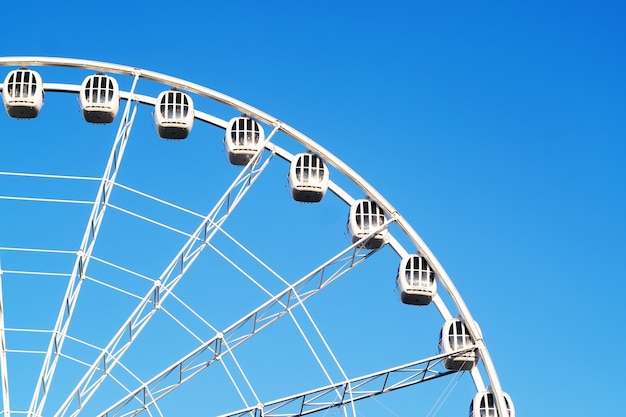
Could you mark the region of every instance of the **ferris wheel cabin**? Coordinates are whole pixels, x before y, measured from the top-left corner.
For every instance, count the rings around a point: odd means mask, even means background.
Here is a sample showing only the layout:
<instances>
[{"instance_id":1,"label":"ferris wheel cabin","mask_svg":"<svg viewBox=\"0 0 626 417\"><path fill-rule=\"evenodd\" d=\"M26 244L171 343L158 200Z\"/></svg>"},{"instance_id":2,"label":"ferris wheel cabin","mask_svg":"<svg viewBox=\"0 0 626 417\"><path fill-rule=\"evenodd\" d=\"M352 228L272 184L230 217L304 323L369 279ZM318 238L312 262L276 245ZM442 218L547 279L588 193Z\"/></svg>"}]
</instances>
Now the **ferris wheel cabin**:
<instances>
[{"instance_id":1,"label":"ferris wheel cabin","mask_svg":"<svg viewBox=\"0 0 626 417\"><path fill-rule=\"evenodd\" d=\"M230 164L240 166L245 166L257 153L263 147L265 139L263 129L259 122L252 118L243 116L232 118L229 122L226 131L224 141Z\"/></svg>"},{"instance_id":2,"label":"ferris wheel cabin","mask_svg":"<svg viewBox=\"0 0 626 417\"><path fill-rule=\"evenodd\" d=\"M117 81L112 77L99 73L85 78L80 88L79 100L85 121L96 124L107 124L113 122L119 109L120 99L119 87Z\"/></svg>"},{"instance_id":3,"label":"ferris wheel cabin","mask_svg":"<svg viewBox=\"0 0 626 417\"><path fill-rule=\"evenodd\" d=\"M445 322L440 332L439 348L439 352L443 354L449 354L461 350L473 347L474 343L467 328L461 319L455 318ZM444 364L446 369L457 371L466 370L470 370L476 365L478 358L475 351L471 350L461 354L451 356L445 359Z\"/></svg>"},{"instance_id":4,"label":"ferris wheel cabin","mask_svg":"<svg viewBox=\"0 0 626 417\"><path fill-rule=\"evenodd\" d=\"M165 139L171 139L178 140L187 138L192 128L194 119L194 109L193 102L190 96L183 92L174 89L161 92L157 98L154 111L154 117L159 136Z\"/></svg>"},{"instance_id":5,"label":"ferris wheel cabin","mask_svg":"<svg viewBox=\"0 0 626 417\"><path fill-rule=\"evenodd\" d=\"M470 404L469 417L499 417L495 401L495 394L490 390L485 390L477 393ZM510 397L507 393L503 393L505 403L505 407L507 411L507 417L515 417L515 409Z\"/></svg>"},{"instance_id":6,"label":"ferris wheel cabin","mask_svg":"<svg viewBox=\"0 0 626 417\"><path fill-rule=\"evenodd\" d=\"M356 201L351 205L348 223L348 230L351 235L352 244L364 238L369 237L361 246L366 249L377 249L383 246L386 241L387 235L387 228L381 229L386 220L383 210L373 201L369 199L361 199Z\"/></svg>"},{"instance_id":7,"label":"ferris wheel cabin","mask_svg":"<svg viewBox=\"0 0 626 417\"><path fill-rule=\"evenodd\" d=\"M321 158L317 155L310 153L303 153L295 155L290 165L289 178L289 183L293 199L300 202L317 202L321 201L328 187L329 179L329 172Z\"/></svg>"},{"instance_id":8,"label":"ferris wheel cabin","mask_svg":"<svg viewBox=\"0 0 626 417\"><path fill-rule=\"evenodd\" d=\"M20 68L12 71L8 73L4 81L2 95L6 111L10 117L24 119L31 119L37 117L43 105L44 97L43 82L41 76L35 71L24 68Z\"/></svg>"},{"instance_id":9,"label":"ferris wheel cabin","mask_svg":"<svg viewBox=\"0 0 626 417\"><path fill-rule=\"evenodd\" d=\"M401 261L396 279L396 284L400 294L400 299L404 304L415 305L428 305L431 301L436 292L437 286L435 278L435 274L431 267L423 256L414 254L403 257Z\"/></svg>"}]
</instances>

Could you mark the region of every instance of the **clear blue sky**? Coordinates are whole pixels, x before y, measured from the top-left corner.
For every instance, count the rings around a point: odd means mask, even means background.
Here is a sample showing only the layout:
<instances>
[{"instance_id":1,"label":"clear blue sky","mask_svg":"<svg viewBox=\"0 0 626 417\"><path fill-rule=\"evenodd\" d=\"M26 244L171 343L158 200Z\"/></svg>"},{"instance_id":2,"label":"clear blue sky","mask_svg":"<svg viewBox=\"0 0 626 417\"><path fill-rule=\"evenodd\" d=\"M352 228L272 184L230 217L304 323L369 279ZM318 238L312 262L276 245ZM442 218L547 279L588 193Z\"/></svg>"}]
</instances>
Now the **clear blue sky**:
<instances>
[{"instance_id":1,"label":"clear blue sky","mask_svg":"<svg viewBox=\"0 0 626 417\"><path fill-rule=\"evenodd\" d=\"M378 189L413 225L449 272L483 331L505 390L511 394L519 416L598 415L619 412L626 361L618 348L625 340L617 318L625 313L622 297L626 289L625 233L626 229L626 143L626 5L618 1L435 2L421 1L357 2L150 2L129 6L121 1L85 5L81 2L43 3L22 12L7 12L0 31L3 36L2 55L37 55L92 59L135 66L177 76L231 95L285 121L339 156ZM369 327L371 343L385 346L384 355L394 351L394 333L403 327L382 322ZM414 416L410 407L389 402L389 415ZM455 398L459 415L465 415L467 399ZM435 320L435 314L425 313L426 320ZM336 326L351 326L344 318ZM418 330L422 320L412 318ZM3 115L0 125L10 121Z\"/></svg>"}]
</instances>

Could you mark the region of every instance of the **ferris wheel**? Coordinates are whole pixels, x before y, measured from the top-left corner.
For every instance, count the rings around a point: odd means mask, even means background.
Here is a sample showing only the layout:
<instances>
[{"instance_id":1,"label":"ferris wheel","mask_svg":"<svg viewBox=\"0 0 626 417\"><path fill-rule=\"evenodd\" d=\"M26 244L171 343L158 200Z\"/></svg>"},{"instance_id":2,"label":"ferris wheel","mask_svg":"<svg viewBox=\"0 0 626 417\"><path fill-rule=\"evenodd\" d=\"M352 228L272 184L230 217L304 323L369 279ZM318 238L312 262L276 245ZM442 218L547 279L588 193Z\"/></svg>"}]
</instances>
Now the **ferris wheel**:
<instances>
[{"instance_id":1,"label":"ferris wheel","mask_svg":"<svg viewBox=\"0 0 626 417\"><path fill-rule=\"evenodd\" d=\"M439 411L462 414L470 406L470 416L515 416L513 402L503 389L479 327L444 268L407 220L366 180L320 144L280 120L244 102L193 82L140 68L87 60L39 57L0 57L5 77L1 87L5 110L0 158L0 368L3 416L168 416L179 415L284 417L334 413L349 416L390 415L434 415ZM449 396L462 396L463 409L444 403Z\"/></svg>"}]
</instances>

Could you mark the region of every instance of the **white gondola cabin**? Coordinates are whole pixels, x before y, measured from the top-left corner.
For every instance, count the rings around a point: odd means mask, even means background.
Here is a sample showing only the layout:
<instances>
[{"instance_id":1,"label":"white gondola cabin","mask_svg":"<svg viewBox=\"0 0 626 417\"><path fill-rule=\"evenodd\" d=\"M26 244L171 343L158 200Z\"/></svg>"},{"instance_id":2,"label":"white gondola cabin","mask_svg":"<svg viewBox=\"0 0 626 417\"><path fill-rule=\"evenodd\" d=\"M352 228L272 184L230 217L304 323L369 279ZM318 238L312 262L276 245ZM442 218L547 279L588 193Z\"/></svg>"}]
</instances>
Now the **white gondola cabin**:
<instances>
[{"instance_id":1,"label":"white gondola cabin","mask_svg":"<svg viewBox=\"0 0 626 417\"><path fill-rule=\"evenodd\" d=\"M119 109L120 99L119 87L117 81L112 77L100 73L86 77L82 83L79 98L80 104L85 121L97 124L107 124L113 122Z\"/></svg>"},{"instance_id":2,"label":"white gondola cabin","mask_svg":"<svg viewBox=\"0 0 626 417\"><path fill-rule=\"evenodd\" d=\"M328 187L329 179L329 172L321 158L317 155L310 153L301 153L294 156L290 164L289 179L289 183L293 199L300 202L319 202L323 197Z\"/></svg>"},{"instance_id":3,"label":"white gondola cabin","mask_svg":"<svg viewBox=\"0 0 626 417\"><path fill-rule=\"evenodd\" d=\"M474 343L467 328L461 319L455 318L445 322L440 332L439 349L439 353L446 354L472 347ZM457 371L466 370L470 370L476 365L478 358L474 350L471 350L464 353L447 357L444 362L445 369Z\"/></svg>"},{"instance_id":4,"label":"white gondola cabin","mask_svg":"<svg viewBox=\"0 0 626 417\"><path fill-rule=\"evenodd\" d=\"M8 73L4 81L2 94L5 108L9 116L14 118L29 119L37 117L43 105L44 97L44 92L42 79L38 72L25 68L21 68Z\"/></svg>"},{"instance_id":5,"label":"white gondola cabin","mask_svg":"<svg viewBox=\"0 0 626 417\"><path fill-rule=\"evenodd\" d=\"M425 258L418 254L413 254L402 257L396 279L396 283L400 296L401 301L406 304L415 305L428 305L431 301L436 292L437 286L435 278L435 273Z\"/></svg>"},{"instance_id":6,"label":"white gondola cabin","mask_svg":"<svg viewBox=\"0 0 626 417\"><path fill-rule=\"evenodd\" d=\"M499 417L499 416L495 402L495 394L489 389L477 393L470 404L469 417ZM505 402L504 406L507 412L507 417L515 417L515 411L513 403L510 397L507 393L503 393L504 401Z\"/></svg>"},{"instance_id":7,"label":"white gondola cabin","mask_svg":"<svg viewBox=\"0 0 626 417\"><path fill-rule=\"evenodd\" d=\"M192 128L194 120L194 109L193 102L190 96L183 92L172 89L172 90L161 92L157 98L154 111L154 117L159 136L165 139L186 139Z\"/></svg>"},{"instance_id":8,"label":"white gondola cabin","mask_svg":"<svg viewBox=\"0 0 626 417\"><path fill-rule=\"evenodd\" d=\"M259 122L252 118L243 116L233 118L229 121L224 140L229 162L234 165L241 166L245 166L257 153L264 145L265 138L263 129Z\"/></svg>"},{"instance_id":9,"label":"white gondola cabin","mask_svg":"<svg viewBox=\"0 0 626 417\"><path fill-rule=\"evenodd\" d=\"M348 230L351 235L352 244L363 238L370 237L360 246L367 249L377 249L381 247L385 244L387 236L387 228L380 229L385 224L386 218L382 209L373 201L369 199L361 199L356 201L351 205L348 223Z\"/></svg>"}]
</instances>

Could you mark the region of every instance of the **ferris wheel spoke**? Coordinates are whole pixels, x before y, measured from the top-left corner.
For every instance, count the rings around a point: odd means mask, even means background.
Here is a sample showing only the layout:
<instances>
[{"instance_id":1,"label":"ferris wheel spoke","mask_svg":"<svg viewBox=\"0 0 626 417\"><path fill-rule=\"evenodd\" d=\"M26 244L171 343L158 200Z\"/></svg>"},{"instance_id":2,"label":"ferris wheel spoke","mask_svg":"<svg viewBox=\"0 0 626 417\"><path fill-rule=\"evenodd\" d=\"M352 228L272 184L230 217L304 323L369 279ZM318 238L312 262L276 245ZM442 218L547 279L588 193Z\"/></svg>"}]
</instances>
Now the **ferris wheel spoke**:
<instances>
[{"instance_id":1,"label":"ferris wheel spoke","mask_svg":"<svg viewBox=\"0 0 626 417\"><path fill-rule=\"evenodd\" d=\"M239 203L268 165L274 155L270 153L266 159L260 161L256 158L244 169L240 173L220 199L194 232L141 300L138 305L95 360L76 386L67 397L54 416L63 416L68 413L73 416L78 415L83 408L98 389L163 303L193 264ZM103 368L108 371L102 373ZM257 158L262 158L260 153ZM97 375L98 371L103 374Z\"/></svg>"},{"instance_id":2,"label":"ferris wheel spoke","mask_svg":"<svg viewBox=\"0 0 626 417\"><path fill-rule=\"evenodd\" d=\"M2 291L3 287L2 276L3 272L0 263L0 368L2 388L3 414L5 417L9 417L11 408L10 409L9 381L7 361L7 351L6 338L4 314L4 304Z\"/></svg>"},{"instance_id":3,"label":"ferris wheel spoke","mask_svg":"<svg viewBox=\"0 0 626 417\"><path fill-rule=\"evenodd\" d=\"M59 357L59 352L62 350L84 278L97 237L104 217L119 168L121 163L137 110L137 105L130 99L126 105L109 157L93 206L74 265L49 343L40 373L33 394L29 408L29 415L40 416L45 405L47 397L55 372ZM134 89L139 77L135 77L132 89Z\"/></svg>"},{"instance_id":4,"label":"ferris wheel spoke","mask_svg":"<svg viewBox=\"0 0 626 417\"><path fill-rule=\"evenodd\" d=\"M332 384L333 380L308 336L293 311L289 311L288 313L297 329L330 384ZM288 281L232 236L223 230L223 234L257 263L287 286L290 285ZM341 373L344 379L348 379L341 366L309 312L304 303L300 303L302 309L304 313L324 347ZM274 294L262 285L252 275L248 273L239 265L216 247L210 244L211 248L250 281L267 295L273 297ZM230 353L233 360L237 366L244 380L253 396L256 404L260 403L254 389L250 384L243 371L237 362L231 350ZM234 379L226 368L231 381L239 393L244 402L246 402ZM218 331L209 326L216 332ZM222 360L222 364L226 363ZM296 291L296 298L298 296Z\"/></svg>"},{"instance_id":5,"label":"ferris wheel spoke","mask_svg":"<svg viewBox=\"0 0 626 417\"><path fill-rule=\"evenodd\" d=\"M294 283L248 314L165 369L99 414L106 417L135 415L152 405L228 354L237 347L303 303L308 299L362 263L378 250L365 250L359 246L370 237L366 236L348 247ZM128 406L137 403L141 406L129 412L122 413ZM151 399L145 396L146 391L152 393Z\"/></svg>"},{"instance_id":6,"label":"ferris wheel spoke","mask_svg":"<svg viewBox=\"0 0 626 417\"><path fill-rule=\"evenodd\" d=\"M420 360L396 367L351 379L347 379L341 382L265 403L219 416L220 417L290 417L303 416L348 404L357 401L397 390L452 374L458 372L446 369L443 365L446 358L456 355L460 355L474 349L473 347L448 354L443 354Z\"/></svg>"}]
</instances>

